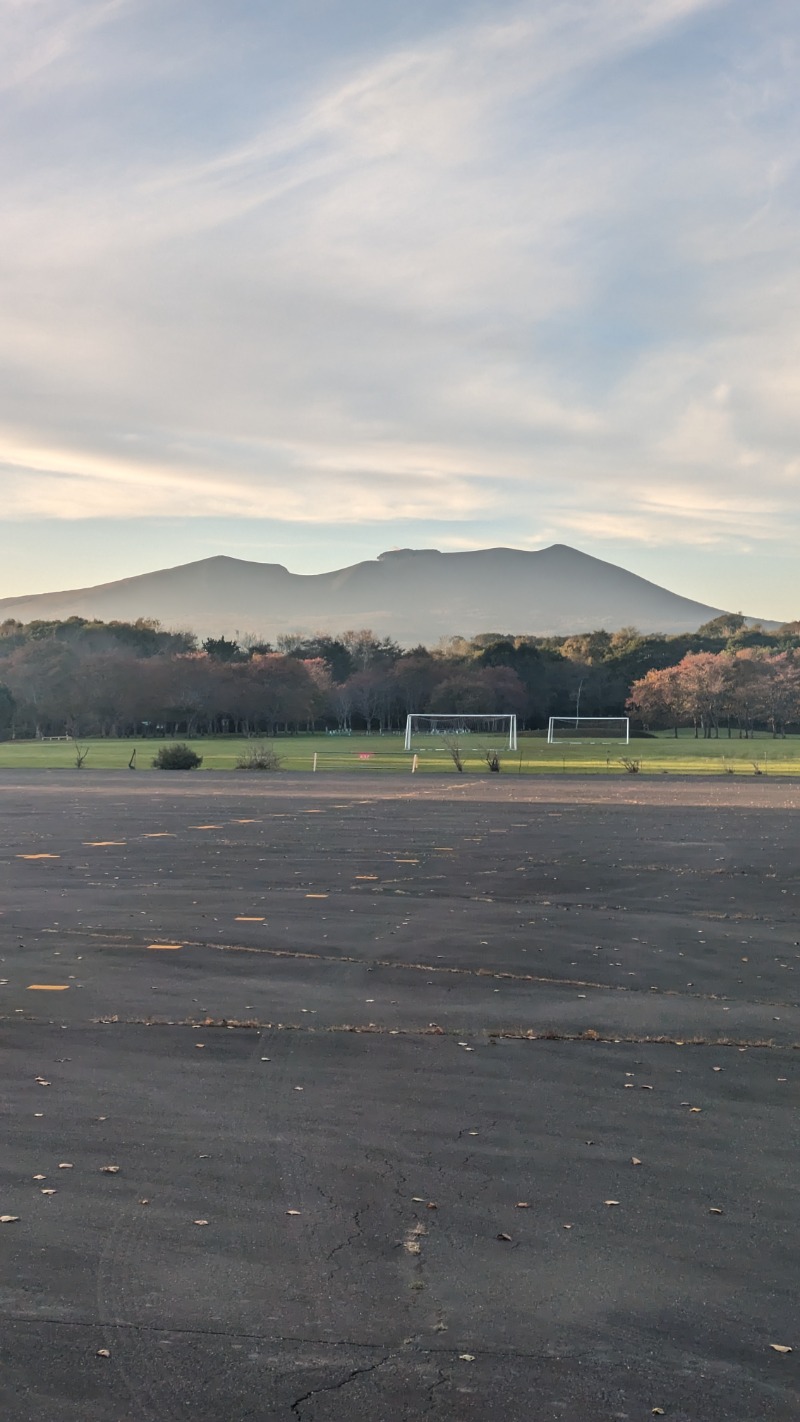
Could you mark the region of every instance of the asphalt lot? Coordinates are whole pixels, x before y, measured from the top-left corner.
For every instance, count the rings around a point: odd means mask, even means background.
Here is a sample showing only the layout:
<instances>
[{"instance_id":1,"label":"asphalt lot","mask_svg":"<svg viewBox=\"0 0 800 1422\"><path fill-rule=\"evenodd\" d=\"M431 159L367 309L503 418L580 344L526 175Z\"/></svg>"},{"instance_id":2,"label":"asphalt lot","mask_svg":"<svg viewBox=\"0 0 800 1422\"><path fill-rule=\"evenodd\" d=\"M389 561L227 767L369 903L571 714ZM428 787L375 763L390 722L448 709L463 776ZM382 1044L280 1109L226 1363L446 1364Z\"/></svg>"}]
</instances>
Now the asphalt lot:
<instances>
[{"instance_id":1,"label":"asphalt lot","mask_svg":"<svg viewBox=\"0 0 800 1422\"><path fill-rule=\"evenodd\" d=\"M798 788L778 781L518 781L490 776L417 783L342 777L0 773L0 1038L4 1081L0 1195L0 1232L0 1414L6 1422L236 1422L252 1419L477 1422L635 1422L661 1414L675 1422L787 1422L800 1416L796 1162L800 1007Z\"/></svg>"}]
</instances>

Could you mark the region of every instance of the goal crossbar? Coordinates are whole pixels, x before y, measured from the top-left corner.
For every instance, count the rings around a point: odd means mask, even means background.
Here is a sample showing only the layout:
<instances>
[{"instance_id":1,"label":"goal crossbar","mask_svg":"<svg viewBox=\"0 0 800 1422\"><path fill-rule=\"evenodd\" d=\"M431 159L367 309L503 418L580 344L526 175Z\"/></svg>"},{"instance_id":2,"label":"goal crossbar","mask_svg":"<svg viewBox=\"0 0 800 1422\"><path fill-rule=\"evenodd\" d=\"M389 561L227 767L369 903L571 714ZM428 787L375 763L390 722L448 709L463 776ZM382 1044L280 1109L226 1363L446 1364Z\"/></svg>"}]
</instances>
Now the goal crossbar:
<instances>
[{"instance_id":1,"label":"goal crossbar","mask_svg":"<svg viewBox=\"0 0 800 1422\"><path fill-rule=\"evenodd\" d=\"M466 723L482 722L508 725L508 738L507 749L517 751L517 715L510 713L463 714L458 713L444 714L411 713L407 716L405 735L405 751L412 751L412 736L419 722L429 723L432 733L436 733L435 723L445 723L445 729L455 733L469 729Z\"/></svg>"},{"instance_id":2,"label":"goal crossbar","mask_svg":"<svg viewBox=\"0 0 800 1422\"><path fill-rule=\"evenodd\" d=\"M547 742L553 744L567 740L614 741L628 744L630 739L630 721L628 717L590 717L565 715L549 717ZM616 727L617 734L613 734Z\"/></svg>"}]
</instances>

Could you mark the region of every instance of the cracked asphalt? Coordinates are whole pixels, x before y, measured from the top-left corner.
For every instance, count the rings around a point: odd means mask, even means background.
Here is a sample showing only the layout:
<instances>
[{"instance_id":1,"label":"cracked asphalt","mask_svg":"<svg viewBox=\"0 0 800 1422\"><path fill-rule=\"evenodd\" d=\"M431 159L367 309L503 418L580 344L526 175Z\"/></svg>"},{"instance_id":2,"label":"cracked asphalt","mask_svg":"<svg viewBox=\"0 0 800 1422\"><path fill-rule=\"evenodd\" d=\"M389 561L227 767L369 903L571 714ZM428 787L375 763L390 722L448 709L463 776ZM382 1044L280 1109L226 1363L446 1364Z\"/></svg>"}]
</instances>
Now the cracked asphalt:
<instances>
[{"instance_id":1,"label":"cracked asphalt","mask_svg":"<svg viewBox=\"0 0 800 1422\"><path fill-rule=\"evenodd\" d=\"M780 780L527 780L493 777L397 782L372 777L34 773L0 775L0 1040L4 1086L0 1192L0 1416L16 1422L241 1422L265 1419L467 1422L634 1422L661 1415L675 1422L786 1422L799 1416L797 1116L800 1025L797 825L800 790Z\"/></svg>"}]
</instances>

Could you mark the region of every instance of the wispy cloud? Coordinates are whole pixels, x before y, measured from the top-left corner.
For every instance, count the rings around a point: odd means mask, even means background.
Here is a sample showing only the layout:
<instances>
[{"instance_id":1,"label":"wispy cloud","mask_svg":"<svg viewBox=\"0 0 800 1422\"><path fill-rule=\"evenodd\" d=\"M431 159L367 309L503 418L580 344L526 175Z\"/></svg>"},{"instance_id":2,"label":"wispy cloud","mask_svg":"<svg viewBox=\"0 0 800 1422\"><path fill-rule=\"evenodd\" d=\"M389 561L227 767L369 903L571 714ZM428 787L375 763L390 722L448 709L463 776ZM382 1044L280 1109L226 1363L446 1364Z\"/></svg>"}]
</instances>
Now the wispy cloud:
<instances>
[{"instance_id":1,"label":"wispy cloud","mask_svg":"<svg viewBox=\"0 0 800 1422\"><path fill-rule=\"evenodd\" d=\"M509 544L538 536L707 545L784 539L797 514L800 360L792 316L798 301L797 73L780 0L764 0L757 29L740 6L716 0L538 0L440 21L356 58L330 44L275 97L240 52L243 37L267 48L268 18L238 14L234 49L221 12L198 1L194 27L178 5L10 0L0 8L0 121L17 126L20 142L0 162L5 197L0 217L0 485L7 517L230 516L305 524L409 520L465 523L506 520Z\"/></svg>"}]
</instances>

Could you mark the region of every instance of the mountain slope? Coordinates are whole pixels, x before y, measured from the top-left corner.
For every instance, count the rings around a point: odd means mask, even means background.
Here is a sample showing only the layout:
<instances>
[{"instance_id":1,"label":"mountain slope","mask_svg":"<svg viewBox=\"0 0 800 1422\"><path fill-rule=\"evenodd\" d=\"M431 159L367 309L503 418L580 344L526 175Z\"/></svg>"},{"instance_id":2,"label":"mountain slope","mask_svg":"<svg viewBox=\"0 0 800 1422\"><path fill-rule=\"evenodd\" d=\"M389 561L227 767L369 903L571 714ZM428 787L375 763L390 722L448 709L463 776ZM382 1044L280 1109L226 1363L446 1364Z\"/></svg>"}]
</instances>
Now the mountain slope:
<instances>
[{"instance_id":1,"label":"mountain slope","mask_svg":"<svg viewBox=\"0 0 800 1422\"><path fill-rule=\"evenodd\" d=\"M491 631L554 635L634 624L643 631L678 632L692 630L721 611L673 593L627 571L560 544L537 552L501 548L444 554L435 550L397 550L337 571L313 575L294 575L281 565L257 563L221 556L89 588L0 600L0 620L60 619L75 615L102 620L156 618L169 628L190 628L201 635L252 634L273 639L280 631L339 631L365 625L406 645L433 643L443 636Z\"/></svg>"}]
</instances>

